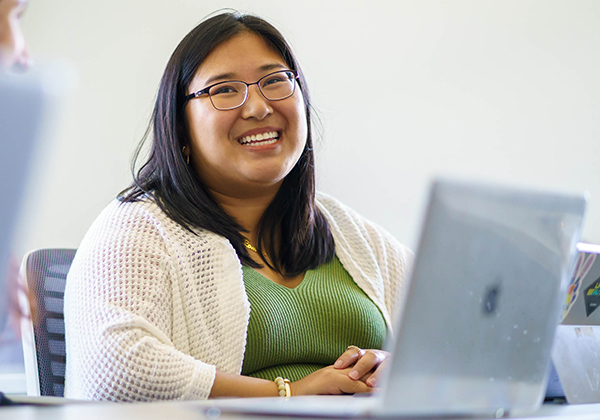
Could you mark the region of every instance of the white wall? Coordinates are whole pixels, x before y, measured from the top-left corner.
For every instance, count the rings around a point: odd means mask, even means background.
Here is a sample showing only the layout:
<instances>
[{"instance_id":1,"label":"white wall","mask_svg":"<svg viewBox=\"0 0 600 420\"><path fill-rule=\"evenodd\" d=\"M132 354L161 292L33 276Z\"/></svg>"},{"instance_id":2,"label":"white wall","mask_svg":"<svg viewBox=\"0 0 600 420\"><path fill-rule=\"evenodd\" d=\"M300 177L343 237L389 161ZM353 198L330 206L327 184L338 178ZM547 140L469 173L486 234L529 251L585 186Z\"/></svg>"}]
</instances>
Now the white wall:
<instances>
[{"instance_id":1,"label":"white wall","mask_svg":"<svg viewBox=\"0 0 600 420\"><path fill-rule=\"evenodd\" d=\"M584 233L586 239L600 243L600 53L600 2L591 0L417 1L349 1L307 0L301 1L127 0L82 1L78 0L32 1L23 20L31 51L41 65L53 58L69 61L78 72L79 84L66 102L54 136L48 137L40 155L18 248L20 252L37 247L77 247L90 223L107 203L130 182L129 159L146 126L162 70L179 40L209 13L225 5L259 14L274 22L295 48L313 93L314 103L323 121L323 138L317 151L319 189L329 192L389 229L400 240L414 246L428 179L438 173L570 191L589 190L592 197Z\"/></svg>"}]
</instances>

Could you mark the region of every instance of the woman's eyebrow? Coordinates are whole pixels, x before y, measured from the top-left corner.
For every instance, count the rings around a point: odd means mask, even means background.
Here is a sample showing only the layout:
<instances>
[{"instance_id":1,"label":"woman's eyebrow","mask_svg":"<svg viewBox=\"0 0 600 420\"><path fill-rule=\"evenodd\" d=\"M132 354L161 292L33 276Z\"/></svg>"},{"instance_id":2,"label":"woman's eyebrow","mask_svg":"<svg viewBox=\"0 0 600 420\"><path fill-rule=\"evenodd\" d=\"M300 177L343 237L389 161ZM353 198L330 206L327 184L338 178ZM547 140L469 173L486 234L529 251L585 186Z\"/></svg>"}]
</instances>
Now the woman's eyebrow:
<instances>
[{"instance_id":1,"label":"woman's eyebrow","mask_svg":"<svg viewBox=\"0 0 600 420\"><path fill-rule=\"evenodd\" d=\"M282 64L278 63L274 63L272 64L267 64L260 67L259 68L260 71L266 71L280 69L286 69L287 67Z\"/></svg>"},{"instance_id":2,"label":"woman's eyebrow","mask_svg":"<svg viewBox=\"0 0 600 420\"><path fill-rule=\"evenodd\" d=\"M223 73L211 77L206 80L205 85L206 87L216 82L221 81L231 80L237 77L235 73ZM271 64L266 64L259 67L258 70L260 72L266 72L271 70L284 69L288 68L284 65L279 63L273 63Z\"/></svg>"},{"instance_id":3,"label":"woman's eyebrow","mask_svg":"<svg viewBox=\"0 0 600 420\"><path fill-rule=\"evenodd\" d=\"M222 74L216 75L211 77L206 80L205 85L207 86L212 84L215 82L223 80L230 80L234 78L235 77L234 73L224 73Z\"/></svg>"}]
</instances>

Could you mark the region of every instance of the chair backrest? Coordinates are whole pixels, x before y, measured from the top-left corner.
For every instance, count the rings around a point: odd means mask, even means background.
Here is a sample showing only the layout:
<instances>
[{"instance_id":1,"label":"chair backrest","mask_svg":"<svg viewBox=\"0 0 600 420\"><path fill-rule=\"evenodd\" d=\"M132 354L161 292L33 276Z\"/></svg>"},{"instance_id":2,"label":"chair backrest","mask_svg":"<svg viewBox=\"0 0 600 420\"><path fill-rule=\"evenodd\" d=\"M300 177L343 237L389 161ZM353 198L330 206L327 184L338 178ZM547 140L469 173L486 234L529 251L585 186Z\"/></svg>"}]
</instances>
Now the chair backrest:
<instances>
[{"instance_id":1,"label":"chair backrest","mask_svg":"<svg viewBox=\"0 0 600 420\"><path fill-rule=\"evenodd\" d=\"M65 368L66 362L64 314L64 294L66 283L66 278L76 251L75 249L41 249L29 253L25 256L21 270L26 283L27 289L32 295L35 308L33 320L29 318L22 321L22 332L27 388L28 396L64 396ZM29 309L25 299L21 299L21 303L26 305L25 310Z\"/></svg>"}]
</instances>

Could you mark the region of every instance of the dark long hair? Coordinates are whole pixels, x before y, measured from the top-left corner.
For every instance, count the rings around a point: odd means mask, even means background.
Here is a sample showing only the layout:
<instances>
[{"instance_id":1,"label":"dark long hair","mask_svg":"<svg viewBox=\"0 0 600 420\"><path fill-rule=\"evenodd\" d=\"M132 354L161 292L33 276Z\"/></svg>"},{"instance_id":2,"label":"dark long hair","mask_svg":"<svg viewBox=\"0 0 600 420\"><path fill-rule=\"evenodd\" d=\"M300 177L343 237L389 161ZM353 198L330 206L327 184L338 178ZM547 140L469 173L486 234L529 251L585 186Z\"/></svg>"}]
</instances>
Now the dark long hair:
<instances>
[{"instance_id":1,"label":"dark long hair","mask_svg":"<svg viewBox=\"0 0 600 420\"><path fill-rule=\"evenodd\" d=\"M284 180L278 192L259 221L257 249L262 256L263 243L267 244L266 252L271 256L272 263L263 258L263 262L286 277L293 277L332 259L334 254L334 242L326 219L316 206L313 143L312 139L310 95L300 68L290 47L278 30L261 18L235 12L218 14L200 23L182 40L170 58L162 78L149 127L134 155L133 168L145 141L152 132L152 142L149 158L134 176L134 183L119 195L121 202L132 202L148 198L153 199L169 217L190 231L201 228L223 236L229 240L243 264L256 268L262 266L251 259L244 244L244 228L219 205L192 166L187 165L182 150L190 141L184 110L186 92L199 66L213 49L241 32L249 31L262 37L283 59L291 70L296 70L299 75L298 83L304 99L308 131L306 145L297 163Z\"/></svg>"}]
</instances>

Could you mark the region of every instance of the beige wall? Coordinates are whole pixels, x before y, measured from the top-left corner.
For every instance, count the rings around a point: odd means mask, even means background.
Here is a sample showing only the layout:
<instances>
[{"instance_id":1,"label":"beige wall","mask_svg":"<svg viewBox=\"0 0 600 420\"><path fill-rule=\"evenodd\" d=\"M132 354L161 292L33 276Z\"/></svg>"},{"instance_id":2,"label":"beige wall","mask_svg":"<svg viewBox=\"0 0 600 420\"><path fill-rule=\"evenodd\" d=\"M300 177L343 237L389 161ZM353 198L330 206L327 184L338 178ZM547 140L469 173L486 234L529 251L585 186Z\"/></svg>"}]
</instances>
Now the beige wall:
<instances>
[{"instance_id":1,"label":"beige wall","mask_svg":"<svg viewBox=\"0 0 600 420\"><path fill-rule=\"evenodd\" d=\"M509 1L341 1L313 0L295 1L119 0L88 1L74 0L32 1L23 22L30 48L40 66L57 59L69 62L78 74L78 85L56 114L56 136L47 135L40 155L18 247L19 252L38 247L77 247L88 226L105 205L130 182L129 160L145 128L162 69L179 40L204 16L224 5L257 13L270 19L291 41L304 69L323 123L323 138L317 151L320 189L332 194L389 229L400 240L414 246L427 184L432 175L440 173L569 191L589 190L592 196L584 236L600 243L600 1Z\"/></svg>"}]
</instances>

